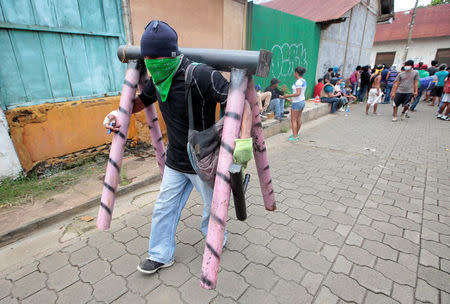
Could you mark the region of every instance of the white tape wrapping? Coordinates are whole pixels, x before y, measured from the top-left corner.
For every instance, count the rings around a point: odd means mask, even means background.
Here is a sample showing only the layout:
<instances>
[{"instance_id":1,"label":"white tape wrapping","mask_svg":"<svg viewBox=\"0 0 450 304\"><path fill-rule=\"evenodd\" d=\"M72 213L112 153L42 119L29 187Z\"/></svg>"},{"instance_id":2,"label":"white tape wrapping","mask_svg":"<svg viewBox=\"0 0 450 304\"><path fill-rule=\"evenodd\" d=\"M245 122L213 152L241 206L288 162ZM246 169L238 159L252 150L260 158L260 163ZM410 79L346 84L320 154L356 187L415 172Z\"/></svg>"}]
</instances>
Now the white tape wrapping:
<instances>
[{"instance_id":1,"label":"white tape wrapping","mask_svg":"<svg viewBox=\"0 0 450 304\"><path fill-rule=\"evenodd\" d=\"M112 120L109 119L109 116L112 115L116 117L117 119L118 115L118 111L116 110L113 111L107 114L105 118L104 117L103 125L108 125L110 124Z\"/></svg>"}]
</instances>

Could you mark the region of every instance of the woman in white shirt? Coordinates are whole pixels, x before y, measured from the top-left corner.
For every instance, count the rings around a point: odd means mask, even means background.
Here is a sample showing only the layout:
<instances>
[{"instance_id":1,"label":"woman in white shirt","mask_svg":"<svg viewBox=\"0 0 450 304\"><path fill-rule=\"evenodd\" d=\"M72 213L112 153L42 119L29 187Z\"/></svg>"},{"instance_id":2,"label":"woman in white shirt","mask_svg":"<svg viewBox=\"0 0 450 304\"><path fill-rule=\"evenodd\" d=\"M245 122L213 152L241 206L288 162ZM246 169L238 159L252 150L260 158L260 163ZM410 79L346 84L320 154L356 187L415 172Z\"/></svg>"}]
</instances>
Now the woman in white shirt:
<instances>
[{"instance_id":1,"label":"woman in white shirt","mask_svg":"<svg viewBox=\"0 0 450 304\"><path fill-rule=\"evenodd\" d=\"M303 77L306 71L306 69L300 66L295 69L294 74L295 78L298 80L293 84L292 89L293 94L288 94L279 97L286 99L287 98L292 98L291 114L292 134L288 139L288 141L298 141L299 139L298 133L300 129L301 125L301 120L302 112L305 106L305 91L307 86L307 82Z\"/></svg>"}]
</instances>

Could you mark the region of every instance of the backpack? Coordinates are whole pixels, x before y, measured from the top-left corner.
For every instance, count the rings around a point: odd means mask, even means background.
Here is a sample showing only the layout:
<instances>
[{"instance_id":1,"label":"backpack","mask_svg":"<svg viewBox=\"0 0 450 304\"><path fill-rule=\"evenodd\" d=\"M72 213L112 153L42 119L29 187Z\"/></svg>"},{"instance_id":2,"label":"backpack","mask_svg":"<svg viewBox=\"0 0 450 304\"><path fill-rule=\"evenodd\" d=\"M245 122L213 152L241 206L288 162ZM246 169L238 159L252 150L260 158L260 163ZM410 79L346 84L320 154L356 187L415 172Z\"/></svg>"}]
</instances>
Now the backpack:
<instances>
[{"instance_id":1,"label":"backpack","mask_svg":"<svg viewBox=\"0 0 450 304\"><path fill-rule=\"evenodd\" d=\"M201 131L194 130L194 125L192 99L191 86L194 70L200 64L192 63L186 68L185 77L185 101L187 102L189 121L187 152L192 166L194 170L200 178L203 181L211 187L214 187L216 173L217 169L223 124L223 118L218 121L208 129Z\"/></svg>"}]
</instances>

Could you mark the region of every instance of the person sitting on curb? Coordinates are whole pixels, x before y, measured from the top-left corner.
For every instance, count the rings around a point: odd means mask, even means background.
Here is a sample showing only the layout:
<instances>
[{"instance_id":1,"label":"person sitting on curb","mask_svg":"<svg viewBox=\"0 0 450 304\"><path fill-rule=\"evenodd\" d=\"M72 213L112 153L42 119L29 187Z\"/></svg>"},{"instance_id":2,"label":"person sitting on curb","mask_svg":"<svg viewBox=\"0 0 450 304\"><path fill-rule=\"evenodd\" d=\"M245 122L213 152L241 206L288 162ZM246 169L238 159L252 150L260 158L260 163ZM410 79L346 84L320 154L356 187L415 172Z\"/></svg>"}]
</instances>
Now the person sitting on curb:
<instances>
[{"instance_id":1,"label":"person sitting on curb","mask_svg":"<svg viewBox=\"0 0 450 304\"><path fill-rule=\"evenodd\" d=\"M338 79L334 78L330 82L325 84L322 90L321 95L321 102L324 103L330 103L331 105L331 109L330 113L335 113L337 109L339 109L344 103L340 93L335 93L334 90L334 84L338 81L336 80Z\"/></svg>"},{"instance_id":2,"label":"person sitting on curb","mask_svg":"<svg viewBox=\"0 0 450 304\"><path fill-rule=\"evenodd\" d=\"M203 211L200 226L203 235L207 235L213 194L213 189L197 175L191 164L187 150L189 124L188 107L185 98L185 76L186 70L192 63L189 59L183 56L178 49L178 36L175 30L166 23L158 20L152 20L146 27L141 39L141 55L144 59L146 67L152 77L146 82L142 91L135 100L132 113L136 113L157 102L167 128L168 147L166 154L165 166L159 193L154 206L152 216L148 255L137 267L140 272L150 274L174 264L174 257L176 246L175 235L181 213L194 187L201 196L203 203ZM194 125L194 129L200 131L206 130L215 124L215 116L217 103L226 106L229 84L220 72L205 64L201 64L194 70L192 83L197 83L192 88L192 98ZM244 167L253 153L251 133L252 118L250 106L246 101L243 111L240 138L235 140L236 145L232 158ZM105 127L115 132L119 131L120 126L117 122L117 115L112 111L104 120Z\"/></svg>"},{"instance_id":3,"label":"person sitting on curb","mask_svg":"<svg viewBox=\"0 0 450 304\"><path fill-rule=\"evenodd\" d=\"M267 109L267 111L274 111L275 117L275 119L282 121L287 117L284 114L284 99L283 99L279 97L284 95L284 92L279 89L278 88L278 84L281 82L276 78L272 78L270 84L265 90L265 92L270 92L271 94L271 100L269 105Z\"/></svg>"},{"instance_id":4,"label":"person sitting on curb","mask_svg":"<svg viewBox=\"0 0 450 304\"><path fill-rule=\"evenodd\" d=\"M260 111L260 116L262 121L266 120L267 117L264 114L269 106L272 94L270 93L272 92L261 92L261 86L259 85L255 85L255 91L256 89L258 107Z\"/></svg>"}]
</instances>

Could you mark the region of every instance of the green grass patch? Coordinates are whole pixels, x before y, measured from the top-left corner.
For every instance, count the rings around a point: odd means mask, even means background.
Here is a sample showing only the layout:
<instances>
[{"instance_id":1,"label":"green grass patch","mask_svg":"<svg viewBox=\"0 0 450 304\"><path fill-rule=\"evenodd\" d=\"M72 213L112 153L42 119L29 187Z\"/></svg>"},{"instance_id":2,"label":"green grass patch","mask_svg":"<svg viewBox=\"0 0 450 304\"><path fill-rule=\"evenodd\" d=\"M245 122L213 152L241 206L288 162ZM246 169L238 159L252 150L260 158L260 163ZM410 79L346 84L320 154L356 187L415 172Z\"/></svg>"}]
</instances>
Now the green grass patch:
<instances>
[{"instance_id":1,"label":"green grass patch","mask_svg":"<svg viewBox=\"0 0 450 304\"><path fill-rule=\"evenodd\" d=\"M290 130L287 128L283 128L279 131L282 133L286 133Z\"/></svg>"},{"instance_id":2,"label":"green grass patch","mask_svg":"<svg viewBox=\"0 0 450 304\"><path fill-rule=\"evenodd\" d=\"M76 181L78 177L68 172L63 172L63 173L48 177L41 178L35 173L28 176L23 175L16 179L11 178L7 178L1 181L0 186L0 208L3 208L28 202L31 202L35 199L44 196L45 194L59 192L66 189Z\"/></svg>"},{"instance_id":3,"label":"green grass patch","mask_svg":"<svg viewBox=\"0 0 450 304\"><path fill-rule=\"evenodd\" d=\"M125 186L131 183L131 181L127 179L126 173L122 171L120 173L120 186Z\"/></svg>"}]
</instances>

